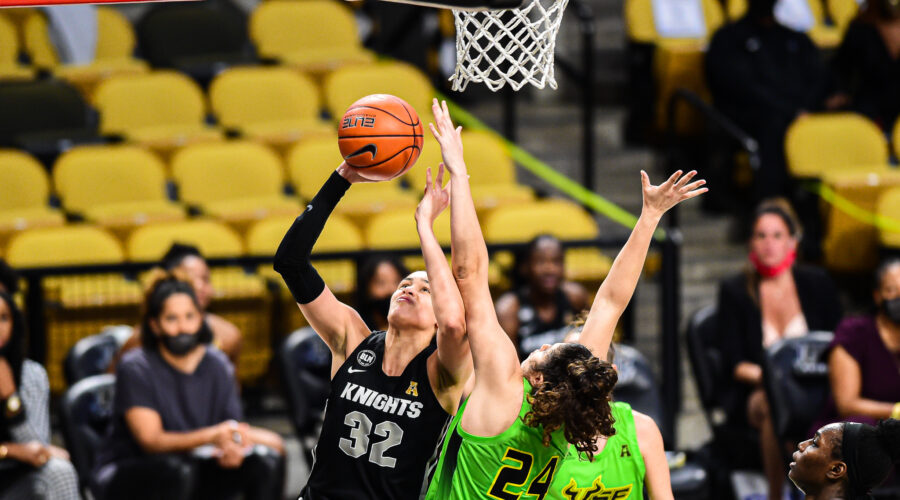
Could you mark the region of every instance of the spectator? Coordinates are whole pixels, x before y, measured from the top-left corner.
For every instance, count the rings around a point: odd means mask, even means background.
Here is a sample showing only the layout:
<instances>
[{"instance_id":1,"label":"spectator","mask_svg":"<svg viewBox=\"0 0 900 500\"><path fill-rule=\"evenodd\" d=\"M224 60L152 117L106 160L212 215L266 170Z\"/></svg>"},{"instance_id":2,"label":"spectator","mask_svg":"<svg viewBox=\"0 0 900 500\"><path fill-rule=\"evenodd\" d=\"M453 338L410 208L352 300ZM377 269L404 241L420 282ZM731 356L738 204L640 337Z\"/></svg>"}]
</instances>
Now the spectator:
<instances>
[{"instance_id":1,"label":"spectator","mask_svg":"<svg viewBox=\"0 0 900 500\"><path fill-rule=\"evenodd\" d=\"M718 329L720 333L726 368L733 379L725 397L729 421L738 424L746 422L760 433L761 454L770 489L770 498L781 498L785 472L781 448L775 435L767 400L763 387L762 359L764 350L782 338L802 336L809 331L833 329L841 317L841 308L837 292L830 278L821 269L793 265L801 230L791 207L782 199L764 201L756 210L750 244L750 261L752 266L745 272L729 278L721 283L718 298Z\"/></svg>"},{"instance_id":2,"label":"spectator","mask_svg":"<svg viewBox=\"0 0 900 500\"><path fill-rule=\"evenodd\" d=\"M409 275L409 271L398 258L387 255L382 255L370 258L362 267L359 281L362 285L359 291L359 312L368 327L373 331L386 331L388 327L388 321L387 316L392 295L397 289L402 279Z\"/></svg>"},{"instance_id":3,"label":"spectator","mask_svg":"<svg viewBox=\"0 0 900 500\"><path fill-rule=\"evenodd\" d=\"M141 347L127 353L117 367L112 426L107 445L100 454L91 489L98 498L130 498L148 494L155 498L225 498L242 492L247 499L278 498L281 492L283 468L283 442L277 434L241 423L242 413L232 366L221 352L207 347L214 337L202 314L199 301L190 283L171 273L162 273L147 292L141 332Z\"/></svg>"},{"instance_id":4,"label":"spectator","mask_svg":"<svg viewBox=\"0 0 900 500\"><path fill-rule=\"evenodd\" d=\"M561 341L566 332L566 328L587 305L588 296L584 288L576 283L565 281L564 250L560 241L551 235L540 235L530 242L521 260L516 263L515 270L518 278L514 280L514 290L506 293L497 300L496 308L500 324L516 346L522 359L545 344L551 344Z\"/></svg>"},{"instance_id":5,"label":"spectator","mask_svg":"<svg viewBox=\"0 0 900 500\"><path fill-rule=\"evenodd\" d=\"M214 294L210 279L210 269L197 247L175 243L162 259L163 267L168 271L179 271L190 281L206 321L213 333L213 345L226 354L233 366L237 366L241 348L241 333L235 325L223 318L207 311ZM134 333L122 348L119 354L112 362L109 371L113 372L118 361L125 352L137 347L141 344L141 324L134 328Z\"/></svg>"},{"instance_id":6,"label":"spectator","mask_svg":"<svg viewBox=\"0 0 900 500\"><path fill-rule=\"evenodd\" d=\"M706 57L706 71L708 83L717 107L758 141L761 165L754 178L754 199L758 201L769 197L786 195L788 178L784 154L784 136L788 127L798 115L823 108L827 89L827 72L817 48L805 34L794 31L778 23L774 15L775 0L749 0L748 11L744 17L719 29L712 38Z\"/></svg>"},{"instance_id":7,"label":"spectator","mask_svg":"<svg viewBox=\"0 0 900 500\"><path fill-rule=\"evenodd\" d=\"M886 130L891 130L900 114L900 3L890 0L873 0L862 4L860 15L849 26L833 61L833 66L839 90L847 102L850 109L868 116Z\"/></svg>"},{"instance_id":8,"label":"spectator","mask_svg":"<svg viewBox=\"0 0 900 500\"><path fill-rule=\"evenodd\" d=\"M24 357L25 327L22 315L9 293L0 290L0 397L3 410L0 414L0 463L5 466L0 471L0 500L30 499L65 500L75 500L80 498L78 477L66 451L50 444L49 384L46 372L41 365Z\"/></svg>"},{"instance_id":9,"label":"spectator","mask_svg":"<svg viewBox=\"0 0 900 500\"><path fill-rule=\"evenodd\" d=\"M893 259L881 264L876 273L876 288L873 295L877 310L874 315L844 319L838 326L828 354L829 371L832 394L821 420L816 427L838 420L846 420L873 425L879 420L891 417L900 419L900 324L900 259Z\"/></svg>"},{"instance_id":10,"label":"spectator","mask_svg":"<svg viewBox=\"0 0 900 500\"><path fill-rule=\"evenodd\" d=\"M18 291L19 283L19 275L0 257L0 291L13 295Z\"/></svg>"}]
</instances>

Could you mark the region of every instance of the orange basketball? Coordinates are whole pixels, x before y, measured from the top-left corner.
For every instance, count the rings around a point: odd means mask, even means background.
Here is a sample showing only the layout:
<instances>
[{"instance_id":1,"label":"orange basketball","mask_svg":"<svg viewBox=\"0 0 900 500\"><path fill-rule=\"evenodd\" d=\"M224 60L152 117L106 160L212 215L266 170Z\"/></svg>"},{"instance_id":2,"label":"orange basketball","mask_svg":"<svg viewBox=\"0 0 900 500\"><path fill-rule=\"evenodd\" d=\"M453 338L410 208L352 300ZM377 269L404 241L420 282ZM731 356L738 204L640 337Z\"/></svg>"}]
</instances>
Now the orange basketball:
<instances>
[{"instance_id":1,"label":"orange basketball","mask_svg":"<svg viewBox=\"0 0 900 500\"><path fill-rule=\"evenodd\" d=\"M349 166L356 168L359 174L369 180L380 181L392 179L404 173L412 167L418 158L423 145L423 128L416 111L403 100L395 96L384 94L375 94L364 97L352 104L342 118L339 129L339 146L342 157Z\"/></svg>"}]
</instances>

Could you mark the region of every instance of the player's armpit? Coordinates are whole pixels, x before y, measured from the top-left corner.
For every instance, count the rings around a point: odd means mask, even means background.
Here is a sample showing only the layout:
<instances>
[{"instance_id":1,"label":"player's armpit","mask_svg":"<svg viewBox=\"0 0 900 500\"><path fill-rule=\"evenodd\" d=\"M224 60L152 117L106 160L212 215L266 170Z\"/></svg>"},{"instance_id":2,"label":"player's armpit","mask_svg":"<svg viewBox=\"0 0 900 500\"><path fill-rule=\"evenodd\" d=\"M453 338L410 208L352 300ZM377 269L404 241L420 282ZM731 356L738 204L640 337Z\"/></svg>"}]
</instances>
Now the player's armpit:
<instances>
[{"instance_id":1,"label":"player's armpit","mask_svg":"<svg viewBox=\"0 0 900 500\"><path fill-rule=\"evenodd\" d=\"M333 366L339 366L350 352L371 332L359 315L357 311L339 301L327 287L315 300L305 304L297 304L310 325L328 346L333 356Z\"/></svg>"}]
</instances>

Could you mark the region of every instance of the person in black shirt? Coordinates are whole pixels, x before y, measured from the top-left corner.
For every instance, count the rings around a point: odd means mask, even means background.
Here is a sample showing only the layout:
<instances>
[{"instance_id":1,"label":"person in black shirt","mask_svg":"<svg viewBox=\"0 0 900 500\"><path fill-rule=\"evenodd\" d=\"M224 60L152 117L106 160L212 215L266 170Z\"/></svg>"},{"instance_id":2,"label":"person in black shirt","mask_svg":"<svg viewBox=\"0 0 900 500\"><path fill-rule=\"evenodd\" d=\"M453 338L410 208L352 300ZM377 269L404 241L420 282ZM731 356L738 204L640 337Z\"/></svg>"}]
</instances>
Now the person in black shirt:
<instances>
[{"instance_id":1,"label":"person in black shirt","mask_svg":"<svg viewBox=\"0 0 900 500\"><path fill-rule=\"evenodd\" d=\"M769 197L786 195L788 179L784 154L784 135L789 125L798 115L820 109L824 106L828 85L827 71L821 60L819 51L807 36L779 24L773 14L775 0L750 0L747 14L736 22L724 26L713 35L705 60L707 81L717 107L759 142L761 166L754 176L754 194L756 202Z\"/></svg>"},{"instance_id":2,"label":"person in black shirt","mask_svg":"<svg viewBox=\"0 0 900 500\"><path fill-rule=\"evenodd\" d=\"M354 182L365 182L356 171L342 162L286 234L275 255L274 269L281 274L306 319L328 346L332 355L331 390L308 482L301 493L302 500L404 500L418 497L436 461L442 436L452 414L456 414L464 386L472 370L461 297L432 227L434 220L449 204L449 189L442 188L443 166L439 169L435 186L429 168L424 196L417 209L415 218L427 272L417 271L405 277L393 293L387 315L388 330L372 333L357 311L337 300L310 263L310 253L332 210Z\"/></svg>"},{"instance_id":3,"label":"person in black shirt","mask_svg":"<svg viewBox=\"0 0 900 500\"><path fill-rule=\"evenodd\" d=\"M117 366L112 426L107 445L101 452L91 486L97 499L132 498L229 498L240 491L249 499L273 499L281 497L284 444L277 434L242 423L242 412L232 366L223 352L207 346L212 340L212 333L205 321L192 285L171 273L162 272L147 292L141 332L142 347L128 352Z\"/></svg>"},{"instance_id":4,"label":"person in black shirt","mask_svg":"<svg viewBox=\"0 0 900 500\"><path fill-rule=\"evenodd\" d=\"M900 112L900 3L889 0L875 0L863 4L861 13L849 26L833 61L833 67L840 92L849 100L849 109L866 115L887 131L893 128Z\"/></svg>"}]
</instances>

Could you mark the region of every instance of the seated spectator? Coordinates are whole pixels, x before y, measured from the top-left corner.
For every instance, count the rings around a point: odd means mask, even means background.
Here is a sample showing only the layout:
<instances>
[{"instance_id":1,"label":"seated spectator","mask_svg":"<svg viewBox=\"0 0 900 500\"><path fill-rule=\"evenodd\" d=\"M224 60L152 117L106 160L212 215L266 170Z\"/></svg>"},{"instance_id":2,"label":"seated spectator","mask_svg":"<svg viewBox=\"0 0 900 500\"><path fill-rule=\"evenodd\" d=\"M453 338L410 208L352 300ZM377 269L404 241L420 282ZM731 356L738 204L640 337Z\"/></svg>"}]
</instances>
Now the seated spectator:
<instances>
[{"instance_id":1,"label":"seated spectator","mask_svg":"<svg viewBox=\"0 0 900 500\"><path fill-rule=\"evenodd\" d=\"M50 444L49 384L46 372L41 365L24 357L25 327L22 315L9 293L0 290L0 395L3 411L0 411L0 490L0 500L17 499L76 500L80 498L78 477L66 451Z\"/></svg>"},{"instance_id":2,"label":"seated spectator","mask_svg":"<svg viewBox=\"0 0 900 500\"><path fill-rule=\"evenodd\" d=\"M368 327L373 331L386 331L388 327L387 315L390 305L391 296L397 288L401 280L409 274L408 270L398 258L387 255L371 257L362 267L359 282L361 286L358 292L359 296L358 301L359 307L358 311Z\"/></svg>"},{"instance_id":3,"label":"seated spectator","mask_svg":"<svg viewBox=\"0 0 900 500\"><path fill-rule=\"evenodd\" d=\"M900 258L884 262L876 272L876 289L873 295L878 312L869 316L847 318L838 325L828 355L828 362L832 395L818 426L839 420L846 420L873 425L879 420L891 417L900 419Z\"/></svg>"},{"instance_id":4,"label":"seated spectator","mask_svg":"<svg viewBox=\"0 0 900 500\"><path fill-rule=\"evenodd\" d=\"M781 498L785 471L781 448L775 435L767 400L763 387L762 359L764 350L783 338L802 336L812 330L833 330L841 316L841 307L835 286L825 272L817 268L794 265L801 229L790 205L783 200L769 200L761 204L756 211L750 243L750 267L744 272L724 280L720 285L717 318L726 368L733 378L725 398L729 422L739 424L745 422L760 432L761 455L770 490L770 498Z\"/></svg>"},{"instance_id":5,"label":"seated spectator","mask_svg":"<svg viewBox=\"0 0 900 500\"><path fill-rule=\"evenodd\" d=\"M117 367L113 419L107 445L101 450L91 487L98 499L134 498L149 495L153 498L227 498L240 492L248 499L275 499L281 495L283 468L283 442L277 434L241 423L242 413L232 366L219 350L207 348L213 335L202 314L199 301L190 283L171 273L162 273L147 292L141 329L141 347L126 353Z\"/></svg>"},{"instance_id":6,"label":"seated spectator","mask_svg":"<svg viewBox=\"0 0 900 500\"><path fill-rule=\"evenodd\" d=\"M788 127L799 114L823 109L828 86L827 72L817 48L805 34L790 29L778 23L774 15L775 0L749 0L748 10L744 17L719 29L711 39L705 62L708 84L717 107L758 141L761 164L754 177L754 196L757 201L770 197L787 195L787 172L784 154L784 136Z\"/></svg>"},{"instance_id":7,"label":"seated spectator","mask_svg":"<svg viewBox=\"0 0 900 500\"><path fill-rule=\"evenodd\" d=\"M849 109L868 116L887 132L891 130L900 114L900 3L890 0L874 0L862 3L860 15L849 26L833 61L833 66L839 91L847 102Z\"/></svg>"},{"instance_id":8,"label":"seated spectator","mask_svg":"<svg viewBox=\"0 0 900 500\"><path fill-rule=\"evenodd\" d=\"M890 419L879 422L877 426L848 422L829 424L816 431L814 437L801 443L793 456L789 477L805 495L805 500L856 500L871 499L870 492L884 482L891 472L892 467L900 466L900 420Z\"/></svg>"},{"instance_id":9,"label":"seated spectator","mask_svg":"<svg viewBox=\"0 0 900 500\"><path fill-rule=\"evenodd\" d=\"M0 291L13 295L18 291L19 283L19 275L0 257Z\"/></svg>"},{"instance_id":10,"label":"seated spectator","mask_svg":"<svg viewBox=\"0 0 900 500\"><path fill-rule=\"evenodd\" d=\"M235 367L238 363L241 347L241 333L235 325L223 318L207 311L214 294L210 279L210 269L202 255L196 247L175 243L169 250L163 258L163 267L168 271L177 271L183 274L190 281L195 292L206 321L213 333L213 345L223 351ZM113 372L118 361L125 352L141 345L141 324L134 328L134 334L126 343L111 364L109 371Z\"/></svg>"},{"instance_id":11,"label":"seated spectator","mask_svg":"<svg viewBox=\"0 0 900 500\"><path fill-rule=\"evenodd\" d=\"M501 326L516 346L522 359L544 344L551 344L561 341L566 332L566 328L588 304L588 295L584 288L576 283L565 281L564 250L560 241L551 235L541 235L531 241L521 260L516 263L515 269L517 276L513 285L514 289L504 294L497 300L496 309Z\"/></svg>"}]
</instances>

